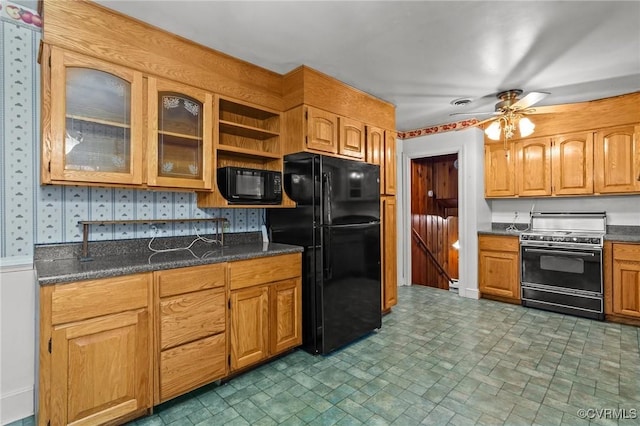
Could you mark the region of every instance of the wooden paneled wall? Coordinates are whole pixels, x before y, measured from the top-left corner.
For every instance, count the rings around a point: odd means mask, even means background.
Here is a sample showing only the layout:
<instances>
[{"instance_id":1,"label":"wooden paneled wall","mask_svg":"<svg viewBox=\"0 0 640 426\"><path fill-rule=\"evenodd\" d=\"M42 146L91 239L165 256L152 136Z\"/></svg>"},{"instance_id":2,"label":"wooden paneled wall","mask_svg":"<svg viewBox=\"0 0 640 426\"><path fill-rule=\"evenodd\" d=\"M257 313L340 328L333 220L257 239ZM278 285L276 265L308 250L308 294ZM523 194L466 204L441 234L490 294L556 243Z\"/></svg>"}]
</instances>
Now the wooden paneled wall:
<instances>
[{"instance_id":1,"label":"wooden paneled wall","mask_svg":"<svg viewBox=\"0 0 640 426\"><path fill-rule=\"evenodd\" d=\"M457 193L457 170L452 166L457 156L449 156L431 157L412 161L411 190L411 212L412 226L422 238L437 261L451 278L458 278L458 251L451 246L458 238ZM447 280L440 272L429 255L425 253L416 241L412 238L412 283L445 289L449 287ZM452 206L445 208L433 197L428 197L429 190L436 192L436 187L453 187L456 191L448 191L445 204ZM455 170L455 183L454 179L452 170ZM446 185L443 180L447 180Z\"/></svg>"}]
</instances>

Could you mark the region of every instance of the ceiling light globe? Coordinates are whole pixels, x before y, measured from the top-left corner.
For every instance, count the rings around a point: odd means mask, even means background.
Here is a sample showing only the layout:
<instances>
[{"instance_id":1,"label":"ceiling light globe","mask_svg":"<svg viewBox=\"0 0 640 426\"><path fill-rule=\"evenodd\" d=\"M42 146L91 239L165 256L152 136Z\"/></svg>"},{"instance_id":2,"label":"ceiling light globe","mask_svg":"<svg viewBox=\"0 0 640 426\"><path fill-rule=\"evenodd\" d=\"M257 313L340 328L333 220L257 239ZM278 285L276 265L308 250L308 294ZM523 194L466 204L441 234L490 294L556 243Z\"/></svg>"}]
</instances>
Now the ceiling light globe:
<instances>
[{"instance_id":1,"label":"ceiling light globe","mask_svg":"<svg viewBox=\"0 0 640 426\"><path fill-rule=\"evenodd\" d=\"M500 141L501 128L500 123L499 121L495 121L489 125L485 130L485 133L489 139L498 141L499 139Z\"/></svg>"},{"instance_id":2,"label":"ceiling light globe","mask_svg":"<svg viewBox=\"0 0 640 426\"><path fill-rule=\"evenodd\" d=\"M524 117L519 120L519 129L521 137L526 137L530 135L534 132L535 126L535 125L529 118L525 117Z\"/></svg>"}]
</instances>

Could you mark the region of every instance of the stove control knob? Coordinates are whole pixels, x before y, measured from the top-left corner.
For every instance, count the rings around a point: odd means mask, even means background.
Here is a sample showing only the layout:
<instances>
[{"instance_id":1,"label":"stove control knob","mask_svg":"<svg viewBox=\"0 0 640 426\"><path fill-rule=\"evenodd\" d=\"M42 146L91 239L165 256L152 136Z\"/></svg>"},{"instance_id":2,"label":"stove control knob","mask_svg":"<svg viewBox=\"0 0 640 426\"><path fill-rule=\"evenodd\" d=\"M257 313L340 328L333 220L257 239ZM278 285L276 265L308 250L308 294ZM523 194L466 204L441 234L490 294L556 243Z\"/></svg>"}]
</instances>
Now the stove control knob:
<instances>
[{"instance_id":1,"label":"stove control knob","mask_svg":"<svg viewBox=\"0 0 640 426\"><path fill-rule=\"evenodd\" d=\"M599 238L591 238L591 239L590 243L595 244L600 244L601 242Z\"/></svg>"},{"instance_id":2,"label":"stove control knob","mask_svg":"<svg viewBox=\"0 0 640 426\"><path fill-rule=\"evenodd\" d=\"M579 241L578 237L573 237L572 240L574 242L578 242Z\"/></svg>"}]
</instances>

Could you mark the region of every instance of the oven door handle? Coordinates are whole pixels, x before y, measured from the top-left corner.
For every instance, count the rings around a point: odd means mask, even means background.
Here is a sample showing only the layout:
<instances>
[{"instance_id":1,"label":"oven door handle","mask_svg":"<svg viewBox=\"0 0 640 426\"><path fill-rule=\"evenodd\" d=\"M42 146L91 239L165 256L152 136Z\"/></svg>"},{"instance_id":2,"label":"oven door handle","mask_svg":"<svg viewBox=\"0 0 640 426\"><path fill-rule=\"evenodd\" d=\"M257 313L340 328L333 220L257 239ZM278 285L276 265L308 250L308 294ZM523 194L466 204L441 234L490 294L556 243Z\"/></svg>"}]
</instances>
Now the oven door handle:
<instances>
[{"instance_id":1,"label":"oven door handle","mask_svg":"<svg viewBox=\"0 0 640 426\"><path fill-rule=\"evenodd\" d=\"M535 253L554 254L569 255L576 256L589 257L593 257L597 254L593 252L566 251L562 250L554 250L540 249L524 247L524 251L527 252Z\"/></svg>"}]
</instances>

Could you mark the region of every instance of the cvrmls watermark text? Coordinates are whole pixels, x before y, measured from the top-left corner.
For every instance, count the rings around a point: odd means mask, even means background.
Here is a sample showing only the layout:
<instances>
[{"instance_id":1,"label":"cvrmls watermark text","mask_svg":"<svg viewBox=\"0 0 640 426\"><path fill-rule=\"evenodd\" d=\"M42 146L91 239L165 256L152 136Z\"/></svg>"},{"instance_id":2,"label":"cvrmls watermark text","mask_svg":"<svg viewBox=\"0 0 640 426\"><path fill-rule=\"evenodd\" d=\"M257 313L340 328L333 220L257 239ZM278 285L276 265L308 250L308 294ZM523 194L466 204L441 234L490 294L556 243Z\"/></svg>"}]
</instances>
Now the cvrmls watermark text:
<instances>
[{"instance_id":1,"label":"cvrmls watermark text","mask_svg":"<svg viewBox=\"0 0 640 426\"><path fill-rule=\"evenodd\" d=\"M625 420L638 419L638 414L637 409L633 408L632 409L614 408L590 408L588 409L579 409L577 412L578 417L585 419L606 419Z\"/></svg>"}]
</instances>

